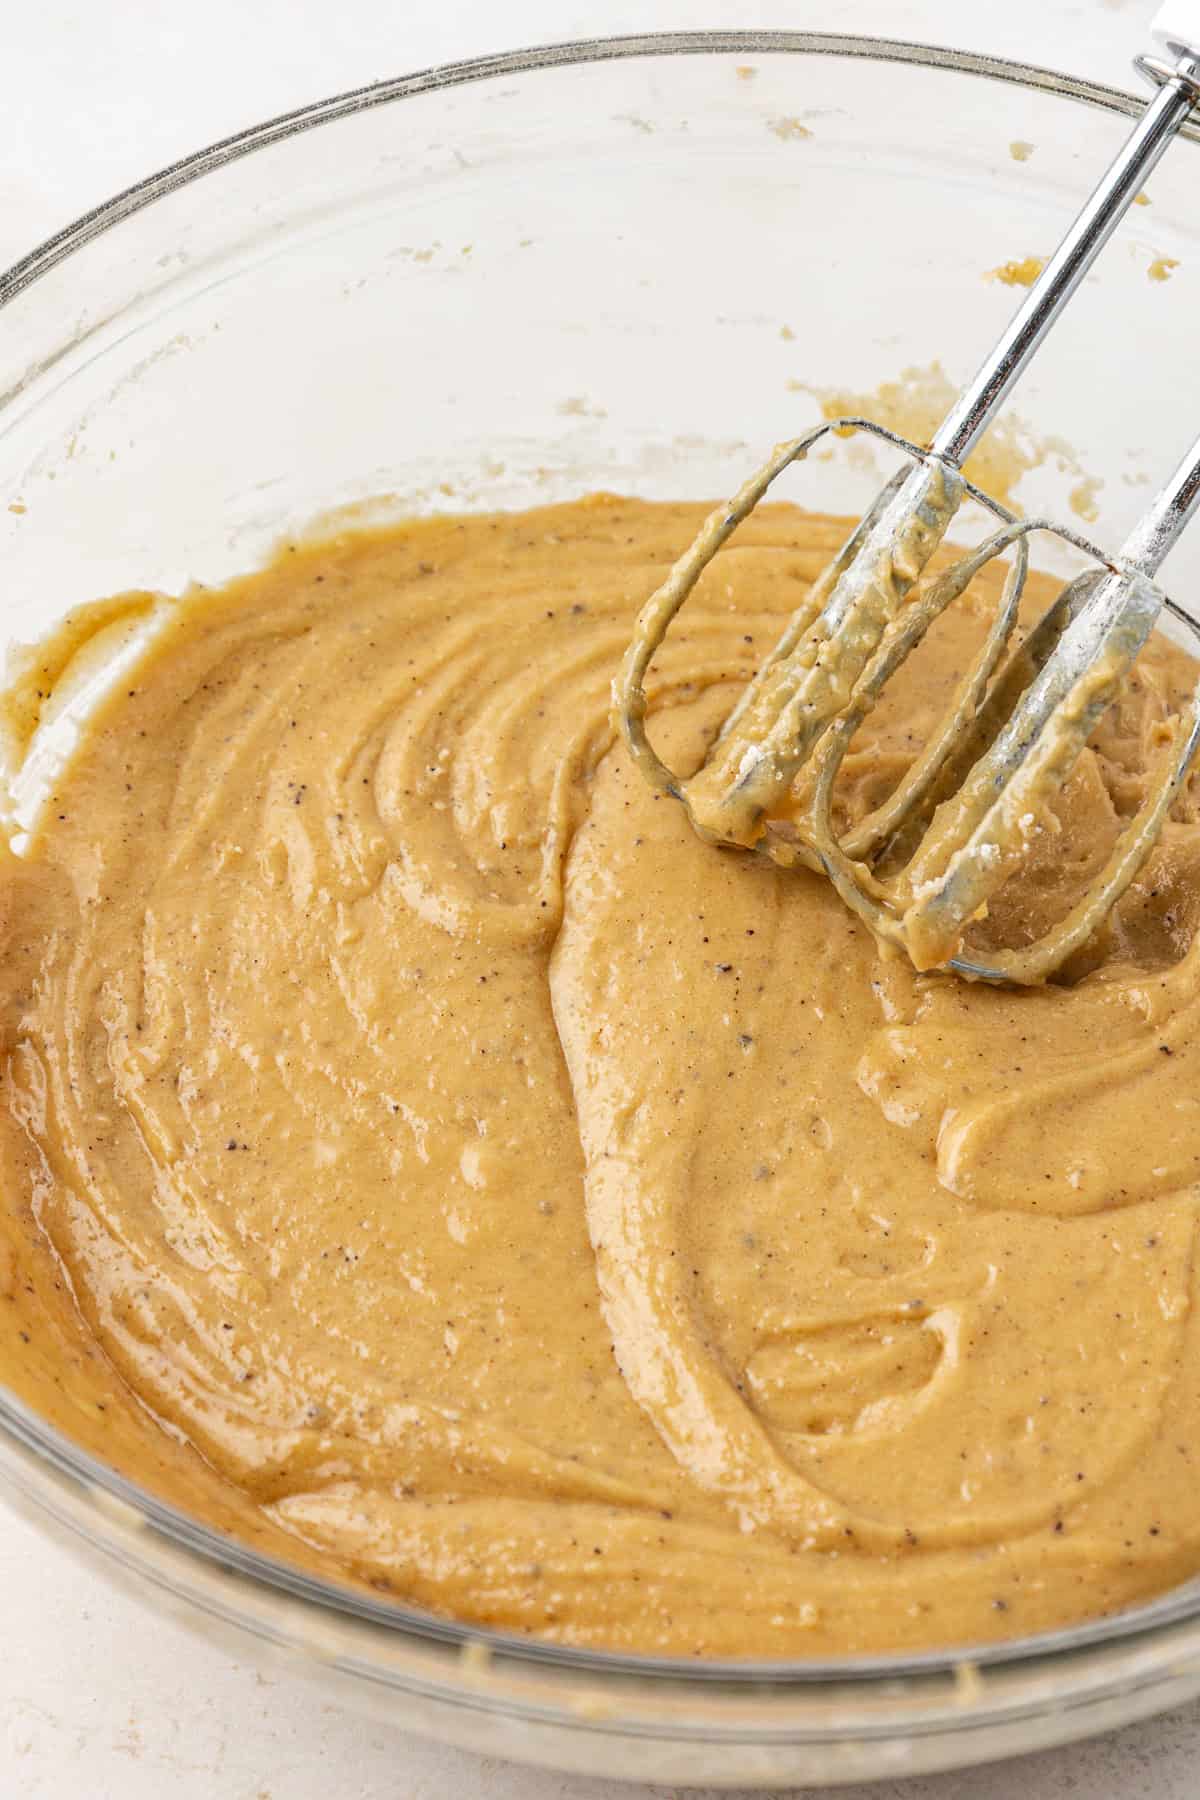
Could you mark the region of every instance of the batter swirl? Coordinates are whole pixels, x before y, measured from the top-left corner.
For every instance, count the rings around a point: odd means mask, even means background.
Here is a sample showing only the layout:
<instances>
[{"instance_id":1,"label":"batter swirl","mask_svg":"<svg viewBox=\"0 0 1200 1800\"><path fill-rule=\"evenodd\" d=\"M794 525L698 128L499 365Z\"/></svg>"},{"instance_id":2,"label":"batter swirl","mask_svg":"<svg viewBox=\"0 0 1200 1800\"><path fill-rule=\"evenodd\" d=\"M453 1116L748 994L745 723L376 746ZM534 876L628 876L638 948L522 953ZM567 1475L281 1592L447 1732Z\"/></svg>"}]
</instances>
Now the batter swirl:
<instances>
[{"instance_id":1,"label":"batter swirl","mask_svg":"<svg viewBox=\"0 0 1200 1800\"><path fill-rule=\"evenodd\" d=\"M1190 791L1108 932L1061 984L1022 994L965 986L884 958L821 880L700 844L679 808L651 796L612 739L607 692L638 606L697 527L705 508L597 498L520 515L431 520L285 550L266 572L171 603L140 594L85 614L32 661L7 702L15 758L36 754L56 703L97 648L136 623L147 641L93 713L22 855L0 867L4 992L0 1368L16 1391L152 1488L275 1553L455 1616L579 1644L706 1655L811 1655L957 1643L1027 1632L1131 1603L1200 1569L1200 1342L1192 1299L1199 1154L1200 822ZM845 528L770 506L718 556L656 667L650 728L674 764L691 764ZM989 927L1018 942L1098 866L1139 799L1160 724L1192 687L1192 665L1160 647L1068 785L1058 823L1019 891L1002 895ZM917 752L996 593L983 580L907 667L847 759L841 803L849 816L876 806Z\"/></svg>"}]
</instances>

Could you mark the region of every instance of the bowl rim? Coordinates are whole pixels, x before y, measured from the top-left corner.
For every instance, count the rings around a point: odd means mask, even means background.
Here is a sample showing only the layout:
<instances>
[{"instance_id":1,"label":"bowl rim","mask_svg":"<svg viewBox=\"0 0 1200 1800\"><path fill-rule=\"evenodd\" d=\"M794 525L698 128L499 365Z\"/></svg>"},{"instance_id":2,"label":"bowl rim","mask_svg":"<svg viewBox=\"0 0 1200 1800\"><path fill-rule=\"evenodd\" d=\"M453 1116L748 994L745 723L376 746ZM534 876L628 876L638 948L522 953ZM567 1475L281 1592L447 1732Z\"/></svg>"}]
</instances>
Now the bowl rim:
<instances>
[{"instance_id":1,"label":"bowl rim","mask_svg":"<svg viewBox=\"0 0 1200 1800\"><path fill-rule=\"evenodd\" d=\"M436 65L397 77L385 78L293 109L220 139L160 169L78 216L0 273L0 309L70 255L123 220L182 187L241 158L320 125L399 100L503 76L646 56L723 54L828 56L907 65L980 77L1076 101L1131 118L1149 104L1145 97L1066 72L985 53L873 35L763 29L759 30L695 30L593 37L527 47ZM1179 136L1200 142L1199 114L1184 125Z\"/></svg>"},{"instance_id":2,"label":"bowl rim","mask_svg":"<svg viewBox=\"0 0 1200 1800\"><path fill-rule=\"evenodd\" d=\"M197 1521L83 1450L0 1384L0 1472L17 1490L83 1537L78 1504L87 1506L99 1537L117 1518L147 1533L163 1555L181 1552L198 1570L230 1572L328 1621L331 1614L424 1646L458 1651L481 1644L500 1667L588 1677L635 1678L709 1693L722 1688L798 1693L824 1687L885 1690L895 1699L899 1683L920 1689L969 1667L987 1671L1074 1666L1096 1650L1161 1648L1174 1665L1183 1647L1161 1641L1174 1628L1200 1621L1200 1578L1118 1614L1020 1638L906 1654L890 1653L826 1659L692 1659L579 1648L459 1621L317 1577ZM59 264L136 213L228 164L328 123L402 100L502 77L631 59L698 55L805 56L897 64L997 81L1128 117L1144 111L1145 97L1068 73L984 53L870 35L783 30L691 30L577 39L458 60L360 86L272 117L201 148L117 193L51 235L0 274L0 312ZM122 1559L167 1588L176 1586L149 1557L131 1556ZM1200 144L1200 112L1180 134ZM64 1510L47 1500L47 1484L72 1502ZM906 1734L921 1733L919 1717L905 1716ZM970 1709L956 1723L981 1722ZM809 1736L842 1736L828 1727ZM1103 1685L1122 1672L1108 1669ZM945 1717L925 1729L946 1728Z\"/></svg>"}]
</instances>

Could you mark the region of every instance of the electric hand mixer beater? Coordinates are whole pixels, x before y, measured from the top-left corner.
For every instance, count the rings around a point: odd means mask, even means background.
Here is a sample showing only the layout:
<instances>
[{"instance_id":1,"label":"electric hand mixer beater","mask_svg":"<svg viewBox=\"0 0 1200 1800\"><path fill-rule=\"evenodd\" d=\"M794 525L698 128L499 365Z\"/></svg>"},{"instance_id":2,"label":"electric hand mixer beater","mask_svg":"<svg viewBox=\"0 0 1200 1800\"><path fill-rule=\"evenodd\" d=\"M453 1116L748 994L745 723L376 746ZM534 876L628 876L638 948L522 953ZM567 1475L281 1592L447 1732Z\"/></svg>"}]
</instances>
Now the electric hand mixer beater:
<instances>
[{"instance_id":1,"label":"electric hand mixer beater","mask_svg":"<svg viewBox=\"0 0 1200 1800\"><path fill-rule=\"evenodd\" d=\"M926 448L860 418L837 419L781 446L725 507L715 512L644 608L614 687L614 716L636 763L652 786L680 800L705 840L756 851L782 866L820 869L881 940L901 947L919 970L945 966L967 977L1024 984L1042 983L1091 937L1148 857L1200 739L1200 695L1176 718L1143 800L1092 883L1064 918L1028 946L975 956L963 952L963 934L1026 856L1046 803L1061 788L1165 608L1200 640L1200 627L1161 593L1153 576L1200 502L1200 440L1186 455L1114 557L1046 519L1020 519L962 477L962 465L1163 154L1200 102L1200 0L1167 0L1153 28L1169 59L1137 59L1159 90L990 355ZM664 764L647 739L645 679L654 653L708 563L781 473L829 432L869 432L907 453L913 464L889 482L798 611L730 714L701 768L684 780ZM887 801L839 838L832 814L835 779L854 735L895 672L986 563L1008 552L1012 558L997 611L938 728ZM1088 553L1098 565L1068 585L1033 630L1010 651L1033 531L1049 531ZM922 579L957 510L969 496L1000 521L992 537L939 574ZM801 817L771 817L804 769L811 780Z\"/></svg>"}]
</instances>

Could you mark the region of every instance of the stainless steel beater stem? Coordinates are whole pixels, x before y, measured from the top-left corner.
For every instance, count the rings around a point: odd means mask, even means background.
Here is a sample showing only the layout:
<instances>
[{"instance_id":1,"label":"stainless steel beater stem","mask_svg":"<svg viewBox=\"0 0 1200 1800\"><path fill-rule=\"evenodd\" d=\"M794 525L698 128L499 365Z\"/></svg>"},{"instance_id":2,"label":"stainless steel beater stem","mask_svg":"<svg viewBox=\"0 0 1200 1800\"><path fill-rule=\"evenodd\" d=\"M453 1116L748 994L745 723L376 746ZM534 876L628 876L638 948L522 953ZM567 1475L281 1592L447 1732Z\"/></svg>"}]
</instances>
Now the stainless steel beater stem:
<instances>
[{"instance_id":1,"label":"stainless steel beater stem","mask_svg":"<svg viewBox=\"0 0 1200 1800\"><path fill-rule=\"evenodd\" d=\"M1146 110L1119 155L1099 183L984 364L959 397L931 442L932 452L956 466L961 465L1125 213L1200 98L1200 62L1185 53Z\"/></svg>"},{"instance_id":2,"label":"stainless steel beater stem","mask_svg":"<svg viewBox=\"0 0 1200 1800\"><path fill-rule=\"evenodd\" d=\"M1200 507L1200 439L1187 453L1128 536L1120 552L1121 560L1152 578L1191 518Z\"/></svg>"}]
</instances>

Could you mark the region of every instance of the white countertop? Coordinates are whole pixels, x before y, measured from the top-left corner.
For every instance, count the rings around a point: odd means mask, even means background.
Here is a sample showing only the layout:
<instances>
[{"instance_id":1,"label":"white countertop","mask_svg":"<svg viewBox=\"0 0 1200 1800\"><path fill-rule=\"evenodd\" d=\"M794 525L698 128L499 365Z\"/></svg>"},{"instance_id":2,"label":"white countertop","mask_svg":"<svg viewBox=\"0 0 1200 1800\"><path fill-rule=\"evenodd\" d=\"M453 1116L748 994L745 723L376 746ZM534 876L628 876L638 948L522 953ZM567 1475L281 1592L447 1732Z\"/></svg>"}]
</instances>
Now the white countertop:
<instances>
[{"instance_id":1,"label":"white countertop","mask_svg":"<svg viewBox=\"0 0 1200 1800\"><path fill-rule=\"evenodd\" d=\"M167 8L157 0L41 0L33 6L0 5L4 107L0 119L0 267L94 203L204 143L315 97L430 64L530 42L679 27L816 27L946 42L1067 68L1129 87L1128 57L1145 43L1148 0L749 0L441 0L419 7L410 0L207 0L201 7ZM617 1800L636 1791L618 1784L535 1773L422 1743L315 1700L311 1689L280 1675L264 1677L140 1608L4 1509L0 1511L0 1578L6 1645L0 1664L0 1800L326 1800ZM1082 1746L959 1775L838 1790L852 1800L1123 1800L1191 1800L1200 1788L1199 1706Z\"/></svg>"}]
</instances>

